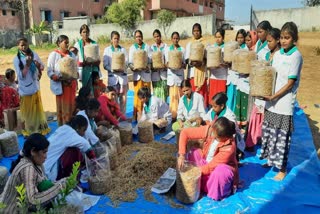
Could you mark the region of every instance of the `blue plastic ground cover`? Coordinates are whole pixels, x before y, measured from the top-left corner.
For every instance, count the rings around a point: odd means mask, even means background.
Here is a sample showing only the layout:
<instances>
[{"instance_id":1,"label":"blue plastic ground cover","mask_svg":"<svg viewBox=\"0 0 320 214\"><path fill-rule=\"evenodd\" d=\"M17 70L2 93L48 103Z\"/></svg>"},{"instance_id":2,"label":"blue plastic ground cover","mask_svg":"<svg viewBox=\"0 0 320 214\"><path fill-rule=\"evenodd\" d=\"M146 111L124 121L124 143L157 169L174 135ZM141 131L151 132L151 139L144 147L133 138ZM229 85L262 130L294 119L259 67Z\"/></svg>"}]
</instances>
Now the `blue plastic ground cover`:
<instances>
[{"instance_id":1,"label":"blue plastic ground cover","mask_svg":"<svg viewBox=\"0 0 320 214\"><path fill-rule=\"evenodd\" d=\"M222 213L301 213L320 213L320 163L315 150L311 133L306 116L301 109L296 106L295 109L294 119L295 129L293 133L291 146L288 163L288 174L284 180L280 182L274 181L273 178L277 172L272 169L265 169L260 166L265 162L258 159L258 155L261 149L258 149L257 154L247 153L245 159L243 160L244 166L240 168L240 179L244 181L244 187L240 189L233 195L221 201L215 201L205 196L193 205L189 205L182 209L172 207L164 195L153 194L157 202L151 202L144 199L142 190L138 190L138 197L135 202L122 202L116 207L111 206L111 202L106 196L102 196L97 205L88 210L85 214L102 213L213 213L217 214ZM128 91L127 116L131 118L133 110L133 91ZM3 166L9 167L11 163L17 156L7 158L3 158L0 163ZM171 138L168 142L160 139L166 133L155 136L155 140L165 143L175 144L175 138ZM21 149L24 141L23 137L19 135L19 144ZM53 132L57 127L57 123L49 123Z\"/></svg>"}]
</instances>

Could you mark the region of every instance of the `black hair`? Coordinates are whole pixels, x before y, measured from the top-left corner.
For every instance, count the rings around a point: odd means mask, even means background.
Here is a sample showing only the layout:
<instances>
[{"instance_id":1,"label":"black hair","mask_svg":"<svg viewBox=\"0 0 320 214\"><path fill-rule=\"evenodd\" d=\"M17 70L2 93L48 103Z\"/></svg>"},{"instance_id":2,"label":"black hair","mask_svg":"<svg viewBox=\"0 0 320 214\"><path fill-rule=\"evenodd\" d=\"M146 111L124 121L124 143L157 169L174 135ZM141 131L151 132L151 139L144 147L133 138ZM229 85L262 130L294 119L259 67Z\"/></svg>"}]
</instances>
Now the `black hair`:
<instances>
[{"instance_id":1,"label":"black hair","mask_svg":"<svg viewBox=\"0 0 320 214\"><path fill-rule=\"evenodd\" d=\"M217 31L215 33L215 37L217 33L221 33L220 34L224 40L225 36L225 30L221 28L217 29Z\"/></svg>"},{"instance_id":2,"label":"black hair","mask_svg":"<svg viewBox=\"0 0 320 214\"><path fill-rule=\"evenodd\" d=\"M180 85L181 88L186 87L192 88L192 87L191 83L189 79L186 79L182 81Z\"/></svg>"},{"instance_id":3,"label":"black hair","mask_svg":"<svg viewBox=\"0 0 320 214\"><path fill-rule=\"evenodd\" d=\"M178 35L179 39L180 37L180 36L178 32L174 31L171 35L171 37L172 39L175 34Z\"/></svg>"},{"instance_id":4,"label":"black hair","mask_svg":"<svg viewBox=\"0 0 320 214\"><path fill-rule=\"evenodd\" d=\"M281 33L280 29L276 28L272 28L268 33L268 35L269 35L275 39L278 40L280 39L280 35Z\"/></svg>"},{"instance_id":5,"label":"black hair","mask_svg":"<svg viewBox=\"0 0 320 214\"><path fill-rule=\"evenodd\" d=\"M62 35L58 36L58 37L56 41L56 45L59 46L60 43L66 40L70 40L69 39L66 35Z\"/></svg>"},{"instance_id":6,"label":"black hair","mask_svg":"<svg viewBox=\"0 0 320 214\"><path fill-rule=\"evenodd\" d=\"M237 41L237 38L239 34L242 34L244 38L247 36L247 32L243 29L239 29L237 32L235 40Z\"/></svg>"},{"instance_id":7,"label":"black hair","mask_svg":"<svg viewBox=\"0 0 320 214\"><path fill-rule=\"evenodd\" d=\"M112 86L107 86L106 88L106 92L116 92L116 89Z\"/></svg>"},{"instance_id":8,"label":"black hair","mask_svg":"<svg viewBox=\"0 0 320 214\"><path fill-rule=\"evenodd\" d=\"M141 30L135 30L134 35L134 37L137 33L141 33L140 34L143 40L143 34Z\"/></svg>"},{"instance_id":9,"label":"black hair","mask_svg":"<svg viewBox=\"0 0 320 214\"><path fill-rule=\"evenodd\" d=\"M86 110L98 110L100 106L100 105L99 101L95 98L92 98L88 100L88 102Z\"/></svg>"},{"instance_id":10,"label":"black hair","mask_svg":"<svg viewBox=\"0 0 320 214\"><path fill-rule=\"evenodd\" d=\"M82 87L79 91L78 97L77 95L76 99L76 109L83 110L87 109L86 108L86 106L88 102L88 97L91 93L91 91L90 87L84 87L86 86Z\"/></svg>"},{"instance_id":11,"label":"black hair","mask_svg":"<svg viewBox=\"0 0 320 214\"><path fill-rule=\"evenodd\" d=\"M19 50L18 51L17 55L19 62L19 67L21 71L24 69L24 66L21 60L21 58ZM17 40L17 45L19 45L19 43L23 41L23 42L28 43L28 40L24 37L20 38ZM26 51L27 54L31 54L32 60L33 58L33 53L29 47Z\"/></svg>"},{"instance_id":12,"label":"black hair","mask_svg":"<svg viewBox=\"0 0 320 214\"><path fill-rule=\"evenodd\" d=\"M36 152L44 150L48 148L49 146L49 142L46 137L42 135L39 133L33 133L27 138L22 149L23 155L22 157L20 153L18 157L11 165L10 172L11 174L16 166L17 166L23 156L24 157L31 158L31 152L32 150Z\"/></svg>"},{"instance_id":13,"label":"black hair","mask_svg":"<svg viewBox=\"0 0 320 214\"><path fill-rule=\"evenodd\" d=\"M258 28L260 28L266 31L270 31L272 28L272 27L269 21L265 20L261 22L260 22L257 27Z\"/></svg>"},{"instance_id":14,"label":"black hair","mask_svg":"<svg viewBox=\"0 0 320 214\"><path fill-rule=\"evenodd\" d=\"M139 98L150 98L151 96L151 92L149 87L145 86L141 88L137 91L139 92L137 93Z\"/></svg>"},{"instance_id":15,"label":"black hair","mask_svg":"<svg viewBox=\"0 0 320 214\"><path fill-rule=\"evenodd\" d=\"M217 136L220 137L233 137L233 136L236 132L235 127L235 123L229 120L225 117L220 117L214 122L213 127Z\"/></svg>"},{"instance_id":16,"label":"black hair","mask_svg":"<svg viewBox=\"0 0 320 214\"><path fill-rule=\"evenodd\" d=\"M118 31L112 31L111 34L111 40L115 34L116 35L120 38L120 35Z\"/></svg>"},{"instance_id":17,"label":"black hair","mask_svg":"<svg viewBox=\"0 0 320 214\"><path fill-rule=\"evenodd\" d=\"M77 116L72 117L68 123L66 124L68 125L74 129L75 130L80 129L78 128L86 127L88 126L88 122L86 118L84 116L80 115L75 115Z\"/></svg>"},{"instance_id":18,"label":"black hair","mask_svg":"<svg viewBox=\"0 0 320 214\"><path fill-rule=\"evenodd\" d=\"M83 30L87 30L88 33L90 33L90 30L88 25L87 24L83 24L80 28L80 34L81 34Z\"/></svg>"},{"instance_id":19,"label":"black hair","mask_svg":"<svg viewBox=\"0 0 320 214\"><path fill-rule=\"evenodd\" d=\"M6 68L5 75L6 79L9 79L14 75L15 71L13 69L9 68L7 70Z\"/></svg>"},{"instance_id":20,"label":"black hair","mask_svg":"<svg viewBox=\"0 0 320 214\"><path fill-rule=\"evenodd\" d=\"M156 32L161 38L161 33L159 29L155 29L153 32L153 36Z\"/></svg>"},{"instance_id":21,"label":"black hair","mask_svg":"<svg viewBox=\"0 0 320 214\"><path fill-rule=\"evenodd\" d=\"M100 79L99 73L97 72L92 72L92 78L93 82L97 77Z\"/></svg>"},{"instance_id":22,"label":"black hair","mask_svg":"<svg viewBox=\"0 0 320 214\"><path fill-rule=\"evenodd\" d=\"M289 33L292 37L294 42L297 42L298 40L298 29L297 25L293 22L286 22L283 26L282 25L281 32L285 32Z\"/></svg>"},{"instance_id":23,"label":"black hair","mask_svg":"<svg viewBox=\"0 0 320 214\"><path fill-rule=\"evenodd\" d=\"M202 29L200 24L199 23L195 23L192 28L192 30L193 32L196 27L199 29L200 33L201 36L202 34Z\"/></svg>"},{"instance_id":24,"label":"black hair","mask_svg":"<svg viewBox=\"0 0 320 214\"><path fill-rule=\"evenodd\" d=\"M226 105L226 103L228 99L227 95L223 92L220 92L216 94L212 97L212 101L213 101L218 105Z\"/></svg>"}]
</instances>

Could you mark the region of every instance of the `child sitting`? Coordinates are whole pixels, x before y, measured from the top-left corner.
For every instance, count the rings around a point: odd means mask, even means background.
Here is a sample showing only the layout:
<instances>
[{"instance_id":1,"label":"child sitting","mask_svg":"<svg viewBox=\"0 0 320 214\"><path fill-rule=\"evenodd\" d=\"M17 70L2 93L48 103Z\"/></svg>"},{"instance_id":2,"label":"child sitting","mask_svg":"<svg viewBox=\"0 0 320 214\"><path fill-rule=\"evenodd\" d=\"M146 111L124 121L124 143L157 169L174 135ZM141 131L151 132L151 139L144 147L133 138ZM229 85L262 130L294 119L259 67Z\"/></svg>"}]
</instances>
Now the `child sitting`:
<instances>
[{"instance_id":1,"label":"child sitting","mask_svg":"<svg viewBox=\"0 0 320 214\"><path fill-rule=\"evenodd\" d=\"M106 90L106 86L100 78L99 75L99 73L95 72L92 73L93 86L94 94L94 98L98 99L100 95L104 93Z\"/></svg>"}]
</instances>

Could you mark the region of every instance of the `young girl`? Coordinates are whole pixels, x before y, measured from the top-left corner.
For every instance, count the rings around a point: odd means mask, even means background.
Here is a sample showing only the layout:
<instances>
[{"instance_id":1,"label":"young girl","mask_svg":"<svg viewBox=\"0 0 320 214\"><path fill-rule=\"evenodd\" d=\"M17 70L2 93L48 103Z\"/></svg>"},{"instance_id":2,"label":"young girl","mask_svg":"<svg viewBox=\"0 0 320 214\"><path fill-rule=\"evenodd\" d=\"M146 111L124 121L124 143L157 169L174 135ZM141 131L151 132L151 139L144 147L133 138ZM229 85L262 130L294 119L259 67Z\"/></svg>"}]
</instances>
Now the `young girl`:
<instances>
[{"instance_id":1,"label":"young girl","mask_svg":"<svg viewBox=\"0 0 320 214\"><path fill-rule=\"evenodd\" d=\"M56 42L58 49L50 53L48 58L47 69L47 74L50 79L50 86L52 93L56 95L57 115L57 119L59 127L69 121L72 115L75 110L75 100L77 88L77 79L68 79L70 80L62 79L60 72L59 63L62 58L67 57L73 57L76 61L76 56L68 50L69 45L69 41L68 37L64 35L60 35Z\"/></svg>"},{"instance_id":2,"label":"young girl","mask_svg":"<svg viewBox=\"0 0 320 214\"><path fill-rule=\"evenodd\" d=\"M177 113L179 101L181 94L180 87L181 83L184 79L184 70L185 66L184 61L184 57L185 53L184 52L184 48L179 45L180 37L178 32L173 32L171 36L172 44L171 46L167 47L165 54L165 58L168 69L167 72L167 85L169 86L170 110L171 114L172 112L172 118L175 120L177 117ZM168 67L169 59L169 52L174 50L181 51L182 53L182 60L181 69L173 69Z\"/></svg>"},{"instance_id":3,"label":"young girl","mask_svg":"<svg viewBox=\"0 0 320 214\"><path fill-rule=\"evenodd\" d=\"M147 56L151 56L150 55L149 53L150 49L149 46L145 43L143 41L143 35L141 31L140 30L136 30L134 34L135 39L135 43L130 47L129 54L129 66L133 72L134 92L134 105L133 120L137 120L138 112L142 112L143 105L142 104L137 95L138 90L142 87L144 86L151 87L151 75L149 67L146 68L141 70L134 69L133 64L133 60L134 52L138 50L143 50L147 52ZM148 63L150 62L150 58L148 57Z\"/></svg>"},{"instance_id":4,"label":"young girl","mask_svg":"<svg viewBox=\"0 0 320 214\"><path fill-rule=\"evenodd\" d=\"M17 41L18 47L18 51L17 55L14 59L13 63L18 76L20 101L20 109L22 122L24 122L24 129L21 133L25 136L28 136L32 133L38 132L44 135L50 132L45 115L42 104L40 90L40 85L39 80L41 77L44 66L40 59L38 55L29 49L28 41L24 38L22 38Z\"/></svg>"},{"instance_id":5,"label":"young girl","mask_svg":"<svg viewBox=\"0 0 320 214\"><path fill-rule=\"evenodd\" d=\"M254 101L251 112L249 122L247 134L246 143L248 145L255 145L259 142L261 141L261 136L262 124L264 115L264 111L265 101L255 98ZM265 60L266 56L266 54L270 51L267 44L268 44L267 40L266 40L268 33L272 28L269 22L267 21L262 21L258 26L257 30L257 34L259 39L257 43L256 42L255 52L257 53L259 61L260 60Z\"/></svg>"},{"instance_id":6,"label":"young girl","mask_svg":"<svg viewBox=\"0 0 320 214\"><path fill-rule=\"evenodd\" d=\"M280 50L281 45L280 42L280 37L281 31L277 28L272 28L269 32L267 36L268 46L269 50L270 50L266 55L266 56L265 60L268 61L272 66L273 61L273 57L275 53L279 50Z\"/></svg>"},{"instance_id":7,"label":"young girl","mask_svg":"<svg viewBox=\"0 0 320 214\"><path fill-rule=\"evenodd\" d=\"M80 32L81 38L75 45L75 47L79 52L78 58L79 62L78 61L79 66L79 70L80 78L82 82L82 86L85 86L90 88L92 93L93 93L92 79L92 73L95 72L99 73L99 76L101 76L99 67L100 61L100 60L93 62L89 62L85 61L84 48L85 45L96 44L97 44L95 41L89 38L90 34L90 30L88 26L89 25L83 24L80 28Z\"/></svg>"},{"instance_id":8,"label":"young girl","mask_svg":"<svg viewBox=\"0 0 320 214\"><path fill-rule=\"evenodd\" d=\"M279 169L279 173L275 176L275 180L282 180L286 175L286 169L291 140L291 137L293 129L293 112L296 95L299 84L300 77L303 61L302 56L296 46L298 39L298 29L295 23L291 22L286 22L281 29L280 44L281 42L281 49L274 54L272 66L274 67L277 73L275 89L275 95L264 97L266 101L266 109L262 129L263 130L261 152L260 158L267 159L267 165L275 167Z\"/></svg>"},{"instance_id":9,"label":"young girl","mask_svg":"<svg viewBox=\"0 0 320 214\"><path fill-rule=\"evenodd\" d=\"M249 31L246 33L245 42L247 47L250 51L254 51L255 49L255 45L257 41L257 32L255 31Z\"/></svg>"},{"instance_id":10,"label":"young girl","mask_svg":"<svg viewBox=\"0 0 320 214\"><path fill-rule=\"evenodd\" d=\"M101 80L98 73L93 73L92 76L93 82L94 98L98 99L102 93L103 94L106 90L106 86L107 87L103 82L102 78Z\"/></svg>"},{"instance_id":11,"label":"young girl","mask_svg":"<svg viewBox=\"0 0 320 214\"><path fill-rule=\"evenodd\" d=\"M18 85L16 81L16 75L14 70L9 68L10 69L7 69L5 73L6 81L6 86L10 87L16 90L17 92L18 90Z\"/></svg>"},{"instance_id":12,"label":"young girl","mask_svg":"<svg viewBox=\"0 0 320 214\"><path fill-rule=\"evenodd\" d=\"M124 114L126 113L127 94L128 88L128 78L126 70L122 71L115 71L117 72L112 71L111 67L112 61L112 54L116 52L122 52L125 56L125 64L127 65L128 58L126 50L124 47L120 46L120 36L119 32L115 31L111 31L111 44L109 47L105 48L103 56L103 65L105 70L107 70L108 74L108 86L111 86L116 89L117 97L117 101L120 105L121 112Z\"/></svg>"},{"instance_id":13,"label":"young girl","mask_svg":"<svg viewBox=\"0 0 320 214\"><path fill-rule=\"evenodd\" d=\"M245 39L247 35L246 31L244 29L240 29L239 31L238 29L236 36L235 41L237 41L241 49L248 49L248 47L247 47Z\"/></svg>"},{"instance_id":14,"label":"young girl","mask_svg":"<svg viewBox=\"0 0 320 214\"><path fill-rule=\"evenodd\" d=\"M153 94L157 97L161 99L165 102L166 102L168 94L167 79L167 70L166 68L155 70L157 69L152 68L151 78L152 80ZM150 48L150 54L152 54L152 52L161 51L162 55L163 59L164 58L165 52L167 45L162 41L161 36L161 32L157 29L153 31L153 35L155 42Z\"/></svg>"},{"instance_id":15,"label":"young girl","mask_svg":"<svg viewBox=\"0 0 320 214\"><path fill-rule=\"evenodd\" d=\"M98 125L100 121L109 121L112 125L117 126L119 125L119 121L120 119L124 121L126 118L124 114L120 111L120 107L118 103L116 101L117 98L116 89L111 86L106 87L106 92L99 96L98 100L100 104L100 108L98 116L96 118Z\"/></svg>"},{"instance_id":16,"label":"young girl","mask_svg":"<svg viewBox=\"0 0 320 214\"><path fill-rule=\"evenodd\" d=\"M242 158L245 147L245 143L242 136L241 131L236 123L236 116L233 111L229 109L227 105L226 105L228 98L226 94L222 92L219 92L221 93L217 93L213 98L212 96L212 100L211 104L212 108L209 110L204 119L206 122L206 124L209 124L215 121L219 118L221 117L225 117L230 121L235 123L236 131L236 144L238 149L237 152L237 158Z\"/></svg>"},{"instance_id":17,"label":"young girl","mask_svg":"<svg viewBox=\"0 0 320 214\"><path fill-rule=\"evenodd\" d=\"M209 93L209 97L213 97L216 94L220 92L226 92L227 74L227 67L223 64L221 64L220 67L213 69L211 69L209 70L210 74L210 80L209 85L210 89ZM224 44L225 30L221 29L218 29L215 34L216 42L214 45L215 46L219 46L222 50L222 54L224 50Z\"/></svg>"},{"instance_id":18,"label":"young girl","mask_svg":"<svg viewBox=\"0 0 320 214\"><path fill-rule=\"evenodd\" d=\"M239 78L239 73L230 69L228 70L227 83L227 91L228 99L227 106L233 111L235 111L236 107L237 93L237 86ZM239 43L240 49L243 49L248 50L245 39L247 35L246 31L244 29L240 29L237 33L236 35L236 39L235 40Z\"/></svg>"},{"instance_id":19,"label":"young girl","mask_svg":"<svg viewBox=\"0 0 320 214\"><path fill-rule=\"evenodd\" d=\"M78 112L77 115L81 115L85 117L87 119L88 125L87 129L86 129L84 137L87 139L92 146L96 145L99 141L99 139L96 135L95 133L97 128L97 126L94 120L94 119L98 114L99 113L100 103L94 98L88 100L88 105L87 103L86 109Z\"/></svg>"},{"instance_id":20,"label":"young girl","mask_svg":"<svg viewBox=\"0 0 320 214\"><path fill-rule=\"evenodd\" d=\"M142 115L140 119L143 120L147 119L153 123L157 129L164 130L167 126L171 124L172 119L171 112L170 112L168 104L161 99L155 96L152 96L149 88L145 87L139 89L138 94L139 99L140 99L143 104L143 108Z\"/></svg>"},{"instance_id":21,"label":"young girl","mask_svg":"<svg viewBox=\"0 0 320 214\"><path fill-rule=\"evenodd\" d=\"M65 177L69 176L72 171L72 164L78 161L84 162L84 156L81 154L86 154L90 159L95 158L95 154L90 144L84 137L85 132L88 126L87 119L79 114L71 119L68 123L61 126L48 138L49 144L47 159L44 164L45 173L51 181L55 181Z\"/></svg>"},{"instance_id":22,"label":"young girl","mask_svg":"<svg viewBox=\"0 0 320 214\"><path fill-rule=\"evenodd\" d=\"M43 208L49 205L56 197L66 185L65 178L55 183L48 181L43 169L43 163L45 162L48 150L49 143L45 136L38 133L32 133L24 143L22 151L20 151L18 158L12 163L10 171L11 174L0 197L0 201L7 206L0 210L1 213L19 213L17 205L17 199L18 195L16 189L16 187L23 184L26 190L25 200L29 214L36 211L35 207L39 204ZM46 188L41 188L42 185L49 182L51 185Z\"/></svg>"},{"instance_id":23,"label":"young girl","mask_svg":"<svg viewBox=\"0 0 320 214\"><path fill-rule=\"evenodd\" d=\"M214 124L195 128L189 128L181 131L179 142L179 154L177 168L179 169L183 168L184 163L186 159L195 163L196 166L199 167L202 173L201 178L201 191L207 193L207 196L215 200L221 200L232 194L237 187L239 182L239 174L236 156L236 145L234 141L235 127L234 123L223 117L219 117ZM189 141L195 139L205 139L202 149L191 148L191 151L187 154L186 148Z\"/></svg>"},{"instance_id":24,"label":"young girl","mask_svg":"<svg viewBox=\"0 0 320 214\"><path fill-rule=\"evenodd\" d=\"M172 130L176 132L177 132L182 129L189 126L200 126L202 123L205 113L204 100L202 95L196 92L193 92L190 80L184 80L181 84L181 89L184 95L180 98L178 108L177 122L175 122L172 126Z\"/></svg>"},{"instance_id":25,"label":"young girl","mask_svg":"<svg viewBox=\"0 0 320 214\"><path fill-rule=\"evenodd\" d=\"M192 86L192 90L202 95L204 99L204 106L207 107L208 105L208 97L207 78L205 61L205 57L202 62L194 62L189 60L191 49L191 44L194 42L201 42L204 46L208 45L205 42L204 38L202 36L202 29L200 24L196 22L193 26L192 31L193 37L192 41L187 44L186 49L186 61L188 65L188 74L187 78L190 79L190 82Z\"/></svg>"},{"instance_id":26,"label":"young girl","mask_svg":"<svg viewBox=\"0 0 320 214\"><path fill-rule=\"evenodd\" d=\"M88 87L82 87L79 91L79 93L75 100L76 104L76 106L75 111L73 115L75 115L80 111L85 110L89 99L94 98L92 94L91 93L91 89Z\"/></svg>"}]
</instances>

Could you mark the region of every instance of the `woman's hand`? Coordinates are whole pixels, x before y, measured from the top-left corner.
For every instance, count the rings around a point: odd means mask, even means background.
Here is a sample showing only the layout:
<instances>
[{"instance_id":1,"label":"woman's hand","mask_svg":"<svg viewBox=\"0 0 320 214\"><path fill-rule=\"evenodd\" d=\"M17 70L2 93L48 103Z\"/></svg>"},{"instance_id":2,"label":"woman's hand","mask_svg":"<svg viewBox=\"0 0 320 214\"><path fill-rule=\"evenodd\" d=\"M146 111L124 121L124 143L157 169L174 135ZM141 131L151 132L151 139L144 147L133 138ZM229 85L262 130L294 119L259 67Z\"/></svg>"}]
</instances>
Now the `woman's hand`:
<instances>
[{"instance_id":1,"label":"woman's hand","mask_svg":"<svg viewBox=\"0 0 320 214\"><path fill-rule=\"evenodd\" d=\"M177 169L180 170L183 168L185 160L185 156L181 154L179 154L177 162Z\"/></svg>"},{"instance_id":2,"label":"woman's hand","mask_svg":"<svg viewBox=\"0 0 320 214\"><path fill-rule=\"evenodd\" d=\"M263 96L263 100L270 101L272 101L274 99L273 96Z\"/></svg>"},{"instance_id":3,"label":"woman's hand","mask_svg":"<svg viewBox=\"0 0 320 214\"><path fill-rule=\"evenodd\" d=\"M202 118L201 117L197 117L199 118L196 118L195 123L196 121L197 126L200 126L202 122Z\"/></svg>"},{"instance_id":4,"label":"woman's hand","mask_svg":"<svg viewBox=\"0 0 320 214\"><path fill-rule=\"evenodd\" d=\"M178 120L180 128L183 128L184 127L184 123L180 120Z\"/></svg>"}]
</instances>

